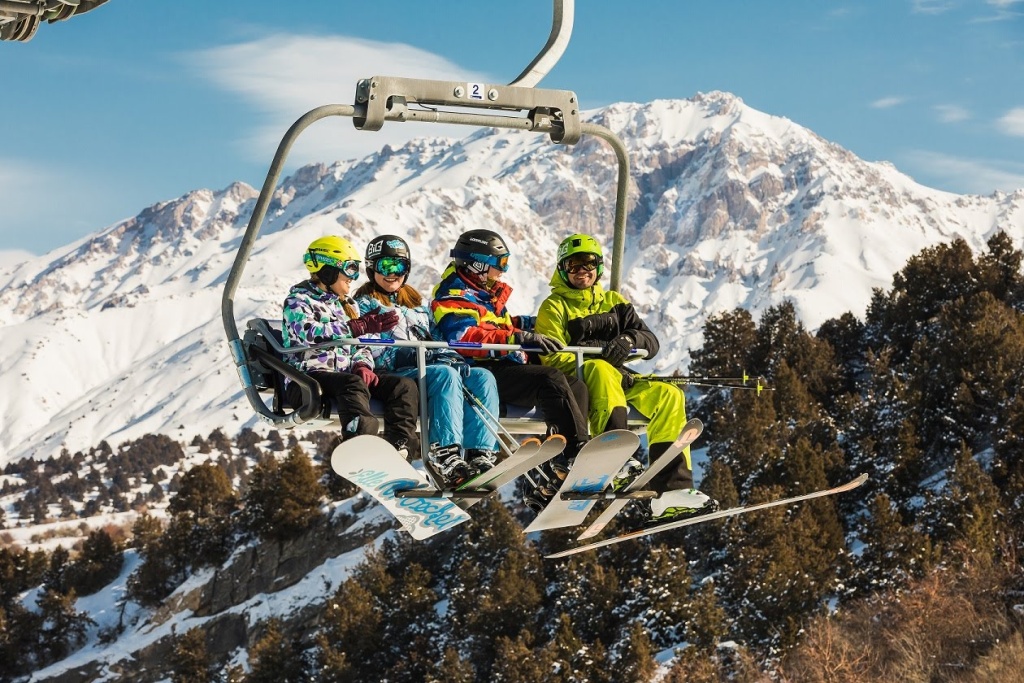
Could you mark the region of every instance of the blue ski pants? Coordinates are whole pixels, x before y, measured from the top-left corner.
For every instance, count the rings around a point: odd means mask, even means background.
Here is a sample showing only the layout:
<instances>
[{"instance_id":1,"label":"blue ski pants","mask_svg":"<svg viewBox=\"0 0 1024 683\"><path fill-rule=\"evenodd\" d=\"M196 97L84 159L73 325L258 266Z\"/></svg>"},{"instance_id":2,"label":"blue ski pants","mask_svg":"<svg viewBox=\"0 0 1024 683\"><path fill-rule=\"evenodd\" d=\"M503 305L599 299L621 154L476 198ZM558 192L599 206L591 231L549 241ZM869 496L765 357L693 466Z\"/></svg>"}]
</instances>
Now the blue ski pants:
<instances>
[{"instance_id":1,"label":"blue ski pants","mask_svg":"<svg viewBox=\"0 0 1024 683\"><path fill-rule=\"evenodd\" d=\"M487 428L486 423L468 397L464 395L463 386L482 403L488 412L496 418L499 414L499 401L497 387L493 374L484 368L470 366L468 376L463 378L459 370L449 365L437 364L426 366L426 384L429 418L429 443L436 443L440 445L461 444L464 449L498 450L497 440ZM416 379L418 375L417 367L398 369L393 374Z\"/></svg>"}]
</instances>

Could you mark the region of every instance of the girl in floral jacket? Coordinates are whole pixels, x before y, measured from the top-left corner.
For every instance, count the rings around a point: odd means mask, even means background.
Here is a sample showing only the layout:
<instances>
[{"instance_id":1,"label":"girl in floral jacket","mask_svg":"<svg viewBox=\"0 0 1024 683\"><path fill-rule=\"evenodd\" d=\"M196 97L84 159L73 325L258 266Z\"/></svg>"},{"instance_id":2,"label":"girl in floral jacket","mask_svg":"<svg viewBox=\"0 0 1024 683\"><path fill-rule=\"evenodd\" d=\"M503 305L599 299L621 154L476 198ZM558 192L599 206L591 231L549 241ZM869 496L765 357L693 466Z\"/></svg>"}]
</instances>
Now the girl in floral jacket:
<instances>
[{"instance_id":1,"label":"girl in floral jacket","mask_svg":"<svg viewBox=\"0 0 1024 683\"><path fill-rule=\"evenodd\" d=\"M377 434L380 425L369 406L371 397L384 403L384 438L406 455L418 453L416 432L417 394L415 382L405 377L376 373L373 354L367 346L336 346L286 355L287 361L317 381L325 398L331 400L336 408L345 438L361 434ZM399 319L395 311L360 316L349 294L350 286L359 276L361 264L358 252L349 241L337 236L327 236L312 241L302 259L312 278L292 287L283 305L283 339L285 347L308 346L341 339L381 333L394 328ZM290 403L298 404L298 386L289 383L287 389Z\"/></svg>"}]
</instances>

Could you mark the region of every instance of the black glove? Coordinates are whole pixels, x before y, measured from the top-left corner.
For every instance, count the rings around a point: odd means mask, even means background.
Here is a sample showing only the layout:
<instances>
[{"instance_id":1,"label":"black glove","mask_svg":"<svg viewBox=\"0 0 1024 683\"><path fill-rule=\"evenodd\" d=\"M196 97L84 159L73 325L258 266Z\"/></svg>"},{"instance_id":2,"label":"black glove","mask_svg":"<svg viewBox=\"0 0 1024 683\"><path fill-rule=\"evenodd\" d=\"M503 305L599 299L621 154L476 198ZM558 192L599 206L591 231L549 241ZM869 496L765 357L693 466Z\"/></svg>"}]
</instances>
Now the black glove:
<instances>
[{"instance_id":1,"label":"black glove","mask_svg":"<svg viewBox=\"0 0 1024 683\"><path fill-rule=\"evenodd\" d=\"M587 338L610 339L618 332L618 316L613 312L594 314L569 320L566 324L566 330L569 336L570 342L574 343L581 339Z\"/></svg>"},{"instance_id":2,"label":"black glove","mask_svg":"<svg viewBox=\"0 0 1024 683\"><path fill-rule=\"evenodd\" d=\"M546 355L560 350L564 348L564 344L557 339L538 333L533 332L517 331L515 334L516 342L522 346L536 347L539 348L541 353Z\"/></svg>"},{"instance_id":3,"label":"black glove","mask_svg":"<svg viewBox=\"0 0 1024 683\"><path fill-rule=\"evenodd\" d=\"M376 334L393 329L399 323L399 315L397 310L393 309L387 312L378 314L370 313L348 321L348 325L351 332L354 337L359 337L369 334Z\"/></svg>"},{"instance_id":4,"label":"black glove","mask_svg":"<svg viewBox=\"0 0 1024 683\"><path fill-rule=\"evenodd\" d=\"M634 345L634 340L630 334L621 334L606 344L602 354L602 358L615 367L619 368L627 359L631 353Z\"/></svg>"},{"instance_id":5,"label":"black glove","mask_svg":"<svg viewBox=\"0 0 1024 683\"><path fill-rule=\"evenodd\" d=\"M633 387L636 377L634 374L625 368L620 367L617 368L622 375L621 384L622 390L628 390Z\"/></svg>"}]
</instances>

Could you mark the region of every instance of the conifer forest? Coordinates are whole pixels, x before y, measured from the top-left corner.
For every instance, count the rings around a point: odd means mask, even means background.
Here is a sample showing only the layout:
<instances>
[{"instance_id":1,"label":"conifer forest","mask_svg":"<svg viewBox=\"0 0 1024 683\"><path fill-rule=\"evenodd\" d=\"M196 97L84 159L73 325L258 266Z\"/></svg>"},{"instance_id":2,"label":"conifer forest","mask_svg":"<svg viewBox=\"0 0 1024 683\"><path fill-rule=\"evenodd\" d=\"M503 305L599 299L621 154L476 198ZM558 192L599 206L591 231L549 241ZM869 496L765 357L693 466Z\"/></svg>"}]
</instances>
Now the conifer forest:
<instances>
[{"instance_id":1,"label":"conifer forest","mask_svg":"<svg viewBox=\"0 0 1024 683\"><path fill-rule=\"evenodd\" d=\"M251 636L242 661L214 651L210 633L198 628L176 632L161 680L188 681L592 682L651 681L700 683L929 681L974 683L1021 680L1024 658L1024 433L1024 254L1001 232L978 254L960 240L922 250L907 262L887 290L877 289L863 318L848 312L809 332L786 303L756 317L741 308L710 317L687 374L727 378L743 371L763 379L764 392L690 386L687 412L707 425L695 448L707 448L701 488L725 508L806 493L868 474L868 483L850 493L700 524L555 560L542 556L575 545L576 528L523 536L531 513L513 501L488 501L475 508L473 521L420 543L397 531L374 545L319 610L267 618ZM72 550L34 551L0 542L0 681L17 681L81 648L93 618L74 602L111 582L131 554L135 562L123 600L156 612L195 573L221 566L243 547L272 548L325 527L328 505L357 493L324 464L335 442L333 434L225 434L219 430L183 445L160 436L5 468L23 483L4 483L4 494L19 493L20 518L45 522L59 502L63 515L84 517L110 510L139 510L133 527L94 530ZM170 476L186 449L197 449L204 462ZM621 532L637 521L628 507L601 537ZM116 642L126 625L101 632L100 643ZM166 515L145 512L160 503ZM24 607L30 591L38 608Z\"/></svg>"}]
</instances>

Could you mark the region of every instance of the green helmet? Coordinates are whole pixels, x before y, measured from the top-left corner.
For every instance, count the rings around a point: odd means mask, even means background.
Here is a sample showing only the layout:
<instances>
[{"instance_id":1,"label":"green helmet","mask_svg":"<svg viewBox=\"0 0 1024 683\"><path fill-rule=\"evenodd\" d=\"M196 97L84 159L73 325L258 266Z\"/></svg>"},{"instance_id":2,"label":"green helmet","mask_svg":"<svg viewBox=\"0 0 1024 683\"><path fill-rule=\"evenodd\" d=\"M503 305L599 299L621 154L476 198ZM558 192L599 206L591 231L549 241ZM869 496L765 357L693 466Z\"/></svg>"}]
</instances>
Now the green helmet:
<instances>
[{"instance_id":1,"label":"green helmet","mask_svg":"<svg viewBox=\"0 0 1024 683\"><path fill-rule=\"evenodd\" d=\"M558 247L556 266L558 274L565 283L569 284L566 262L569 258L578 254L593 254L597 261L597 277L600 278L603 274L603 254L600 244L591 236L583 234L574 234L563 240Z\"/></svg>"}]
</instances>

